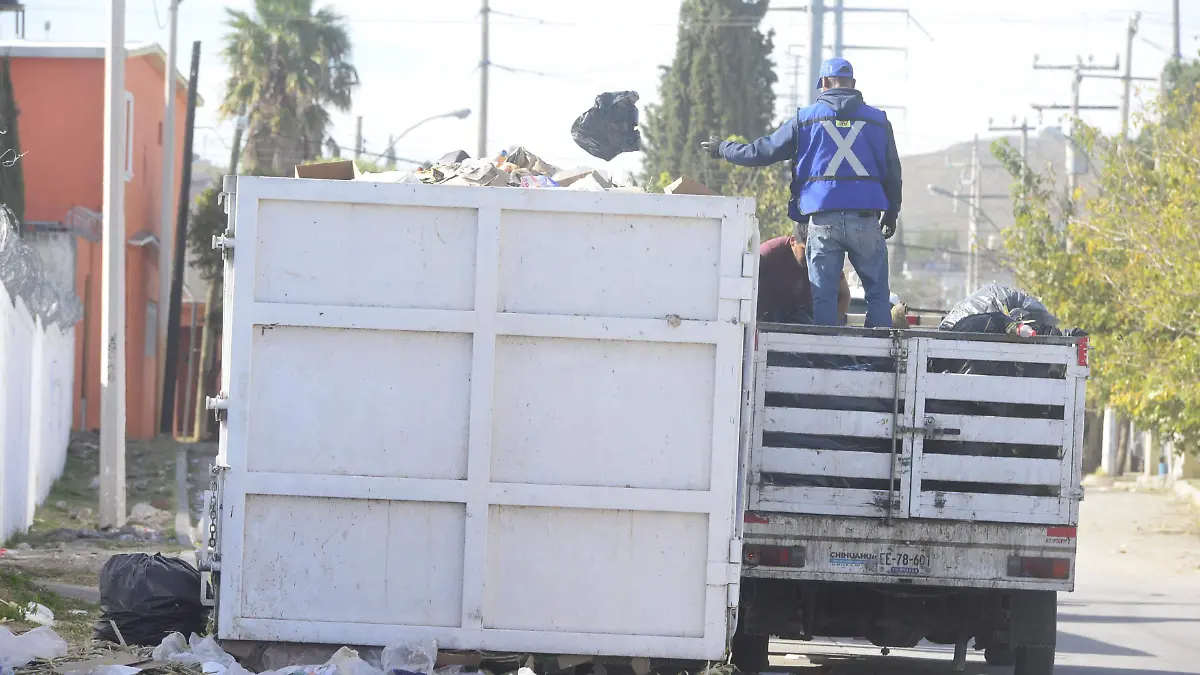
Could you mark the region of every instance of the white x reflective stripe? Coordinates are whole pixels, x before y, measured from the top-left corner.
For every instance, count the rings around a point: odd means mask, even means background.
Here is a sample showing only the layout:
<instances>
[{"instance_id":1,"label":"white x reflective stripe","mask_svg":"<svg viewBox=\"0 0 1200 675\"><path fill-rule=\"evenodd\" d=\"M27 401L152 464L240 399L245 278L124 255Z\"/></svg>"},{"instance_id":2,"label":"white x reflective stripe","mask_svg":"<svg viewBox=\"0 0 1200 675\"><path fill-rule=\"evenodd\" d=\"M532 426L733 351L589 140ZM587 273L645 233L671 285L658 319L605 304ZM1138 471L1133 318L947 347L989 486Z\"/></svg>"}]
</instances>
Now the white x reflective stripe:
<instances>
[{"instance_id":1,"label":"white x reflective stripe","mask_svg":"<svg viewBox=\"0 0 1200 675\"><path fill-rule=\"evenodd\" d=\"M836 176L842 162L847 161L858 176L863 177L869 176L868 172L852 150L852 145L866 123L860 120L854 122L846 136L844 138L831 121L825 121L821 122L822 127L827 131L838 148L836 152L824 174L827 178Z\"/></svg>"}]
</instances>

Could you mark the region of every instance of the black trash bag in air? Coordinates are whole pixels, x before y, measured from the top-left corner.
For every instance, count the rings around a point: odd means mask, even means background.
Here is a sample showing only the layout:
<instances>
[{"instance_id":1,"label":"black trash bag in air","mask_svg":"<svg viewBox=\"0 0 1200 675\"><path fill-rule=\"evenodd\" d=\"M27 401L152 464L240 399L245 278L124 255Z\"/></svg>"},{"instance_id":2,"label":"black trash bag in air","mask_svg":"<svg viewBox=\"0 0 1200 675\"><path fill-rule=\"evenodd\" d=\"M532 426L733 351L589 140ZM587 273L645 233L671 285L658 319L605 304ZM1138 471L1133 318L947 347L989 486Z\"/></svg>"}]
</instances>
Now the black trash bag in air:
<instances>
[{"instance_id":1,"label":"black trash bag in air","mask_svg":"<svg viewBox=\"0 0 1200 675\"><path fill-rule=\"evenodd\" d=\"M621 153L640 150L640 132L638 128L638 110L635 106L640 96L632 91L602 93L597 97L594 106L582 114L571 127L572 137L579 146L593 156L609 161Z\"/></svg>"},{"instance_id":2,"label":"black trash bag in air","mask_svg":"<svg viewBox=\"0 0 1200 675\"><path fill-rule=\"evenodd\" d=\"M182 559L140 553L115 555L106 562L100 573L101 617L93 624L93 638L117 643L121 642L109 621L114 623L127 644L157 647L172 631L185 635L205 633L210 609L201 604L201 573Z\"/></svg>"}]
</instances>

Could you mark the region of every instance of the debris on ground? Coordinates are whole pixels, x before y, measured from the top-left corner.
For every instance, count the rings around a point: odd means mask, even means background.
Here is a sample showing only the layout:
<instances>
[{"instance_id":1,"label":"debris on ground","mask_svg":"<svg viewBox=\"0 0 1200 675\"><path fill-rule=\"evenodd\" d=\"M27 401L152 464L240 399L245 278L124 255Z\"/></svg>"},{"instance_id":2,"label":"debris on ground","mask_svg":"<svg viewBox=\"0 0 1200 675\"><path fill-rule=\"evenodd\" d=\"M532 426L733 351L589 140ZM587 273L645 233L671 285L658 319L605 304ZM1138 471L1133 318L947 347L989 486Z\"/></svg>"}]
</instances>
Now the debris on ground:
<instances>
[{"instance_id":1,"label":"debris on ground","mask_svg":"<svg viewBox=\"0 0 1200 675\"><path fill-rule=\"evenodd\" d=\"M382 655L382 667L390 675L398 671L423 675L432 675L437 661L438 651L436 641L429 640L421 642L390 646L384 649Z\"/></svg>"},{"instance_id":2,"label":"debris on ground","mask_svg":"<svg viewBox=\"0 0 1200 675\"><path fill-rule=\"evenodd\" d=\"M162 532L149 527L128 524L120 528L109 530L99 530L88 528L75 529L71 528L57 528L46 533L42 539L54 543L62 543L80 540L97 540L127 542L161 542L167 540Z\"/></svg>"},{"instance_id":3,"label":"debris on ground","mask_svg":"<svg viewBox=\"0 0 1200 675\"><path fill-rule=\"evenodd\" d=\"M340 648L322 664L296 665L284 665L272 670L265 670L259 675L462 675L466 669L461 663L435 668L438 662L437 643L431 640L416 643L388 646L381 651L375 650L365 658L357 651L348 647ZM205 675L251 675L233 656L226 652L210 637L201 638L194 634L187 640L179 632L167 636L150 655L157 663L188 664L199 667ZM89 675L119 675L114 673Z\"/></svg>"},{"instance_id":4,"label":"debris on ground","mask_svg":"<svg viewBox=\"0 0 1200 675\"><path fill-rule=\"evenodd\" d=\"M6 673L11 673L13 669L25 666L35 660L46 660L58 658L67 655L68 643L50 628L44 626L33 629L21 635L15 635L4 626L0 626L0 665Z\"/></svg>"},{"instance_id":5,"label":"debris on ground","mask_svg":"<svg viewBox=\"0 0 1200 675\"><path fill-rule=\"evenodd\" d=\"M169 523L174 520L174 513L170 511L154 507L152 504L145 502L140 502L135 504L130 510L129 517L130 522L140 524L161 530Z\"/></svg>"},{"instance_id":6,"label":"debris on ground","mask_svg":"<svg viewBox=\"0 0 1200 675\"><path fill-rule=\"evenodd\" d=\"M209 608L201 604L201 577L199 571L182 559L139 553L112 556L104 566L100 574L101 617L93 626L93 638L105 641L148 646L160 645L172 633L203 633L208 621Z\"/></svg>"}]
</instances>

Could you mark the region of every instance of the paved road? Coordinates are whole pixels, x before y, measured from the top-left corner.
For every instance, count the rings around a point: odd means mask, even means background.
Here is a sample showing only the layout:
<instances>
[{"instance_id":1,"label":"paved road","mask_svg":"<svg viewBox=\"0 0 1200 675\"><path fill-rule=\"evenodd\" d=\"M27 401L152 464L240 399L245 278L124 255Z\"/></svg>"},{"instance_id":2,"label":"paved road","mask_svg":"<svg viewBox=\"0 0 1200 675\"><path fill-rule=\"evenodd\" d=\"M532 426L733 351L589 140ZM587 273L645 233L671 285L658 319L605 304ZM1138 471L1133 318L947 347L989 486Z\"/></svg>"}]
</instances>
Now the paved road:
<instances>
[{"instance_id":1,"label":"paved road","mask_svg":"<svg viewBox=\"0 0 1200 675\"><path fill-rule=\"evenodd\" d=\"M1060 595L1057 675L1159 675L1200 674L1200 514L1160 493L1088 490L1081 512L1076 593ZM930 645L908 650L894 650L889 657L881 657L877 648L863 642L805 643L781 642L774 645L773 670L854 675L916 675L928 673L950 673L952 649ZM1012 668L987 667L979 653L970 652L967 674L1006 675Z\"/></svg>"}]
</instances>

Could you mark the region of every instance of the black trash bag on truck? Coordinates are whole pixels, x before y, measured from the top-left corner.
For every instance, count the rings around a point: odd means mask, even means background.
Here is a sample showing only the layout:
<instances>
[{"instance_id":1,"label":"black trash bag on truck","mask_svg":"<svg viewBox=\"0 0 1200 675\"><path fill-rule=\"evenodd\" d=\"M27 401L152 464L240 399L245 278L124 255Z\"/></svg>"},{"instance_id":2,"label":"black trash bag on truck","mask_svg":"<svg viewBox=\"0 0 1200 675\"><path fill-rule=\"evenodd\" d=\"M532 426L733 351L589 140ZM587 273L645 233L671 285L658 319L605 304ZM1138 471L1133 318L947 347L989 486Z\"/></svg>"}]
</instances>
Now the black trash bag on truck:
<instances>
[{"instance_id":1,"label":"black trash bag on truck","mask_svg":"<svg viewBox=\"0 0 1200 675\"><path fill-rule=\"evenodd\" d=\"M100 603L102 614L93 626L93 638L118 643L123 639L128 644L157 647L172 631L185 635L205 633L210 609L201 604L201 576L199 571L182 559L139 553L115 555L106 562L100 573ZM112 622L120 632L120 639L113 629Z\"/></svg>"},{"instance_id":2,"label":"black trash bag on truck","mask_svg":"<svg viewBox=\"0 0 1200 675\"><path fill-rule=\"evenodd\" d=\"M632 91L602 93L597 97L594 106L582 114L571 127L572 138L583 149L593 156L608 161L622 153L641 150L637 103L639 95Z\"/></svg>"},{"instance_id":3,"label":"black trash bag on truck","mask_svg":"<svg viewBox=\"0 0 1200 675\"><path fill-rule=\"evenodd\" d=\"M993 283L983 287L955 305L941 322L939 330L950 331L1006 334L1014 324L1027 324L1040 335L1061 335L1057 320L1041 301L1022 290Z\"/></svg>"}]
</instances>

